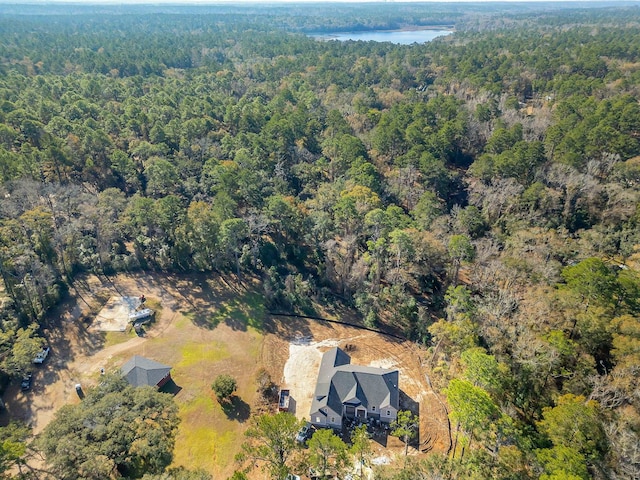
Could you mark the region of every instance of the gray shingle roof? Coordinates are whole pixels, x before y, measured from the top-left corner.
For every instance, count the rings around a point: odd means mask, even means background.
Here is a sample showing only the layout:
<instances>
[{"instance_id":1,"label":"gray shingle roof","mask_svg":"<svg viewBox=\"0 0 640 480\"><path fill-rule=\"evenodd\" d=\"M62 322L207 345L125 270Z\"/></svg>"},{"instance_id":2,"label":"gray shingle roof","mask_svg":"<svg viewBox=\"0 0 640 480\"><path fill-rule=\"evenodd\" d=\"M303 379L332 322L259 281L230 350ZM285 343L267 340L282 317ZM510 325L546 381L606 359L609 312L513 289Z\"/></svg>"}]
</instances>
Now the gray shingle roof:
<instances>
[{"instance_id":1,"label":"gray shingle roof","mask_svg":"<svg viewBox=\"0 0 640 480\"><path fill-rule=\"evenodd\" d=\"M398 371L350 364L350 358L345 352L338 348L333 348L324 354L321 362L315 394L312 403L311 411L315 412L326 405L336 412L342 412L342 404L361 405L368 409L372 406L380 407L388 405L398 409L399 393L398 385L399 375Z\"/></svg>"},{"instance_id":2,"label":"gray shingle roof","mask_svg":"<svg viewBox=\"0 0 640 480\"><path fill-rule=\"evenodd\" d=\"M131 386L157 386L169 373L172 368L155 361L139 356L135 356L121 367L121 372Z\"/></svg>"}]
</instances>

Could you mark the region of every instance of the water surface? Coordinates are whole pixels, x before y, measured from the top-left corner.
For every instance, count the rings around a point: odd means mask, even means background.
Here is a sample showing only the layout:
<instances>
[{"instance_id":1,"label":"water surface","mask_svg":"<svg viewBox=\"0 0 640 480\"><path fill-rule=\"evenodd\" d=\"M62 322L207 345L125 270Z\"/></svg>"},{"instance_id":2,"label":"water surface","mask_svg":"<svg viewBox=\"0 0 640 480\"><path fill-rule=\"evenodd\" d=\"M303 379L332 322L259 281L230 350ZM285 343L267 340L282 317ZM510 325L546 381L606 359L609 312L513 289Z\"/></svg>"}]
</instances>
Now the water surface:
<instances>
[{"instance_id":1,"label":"water surface","mask_svg":"<svg viewBox=\"0 0 640 480\"><path fill-rule=\"evenodd\" d=\"M326 40L336 40L341 41L354 40L384 42L407 45L415 43L426 43L438 37L448 35L454 33L450 30L404 30L402 31L368 31L350 32L326 33L318 33L310 35L316 38Z\"/></svg>"}]
</instances>

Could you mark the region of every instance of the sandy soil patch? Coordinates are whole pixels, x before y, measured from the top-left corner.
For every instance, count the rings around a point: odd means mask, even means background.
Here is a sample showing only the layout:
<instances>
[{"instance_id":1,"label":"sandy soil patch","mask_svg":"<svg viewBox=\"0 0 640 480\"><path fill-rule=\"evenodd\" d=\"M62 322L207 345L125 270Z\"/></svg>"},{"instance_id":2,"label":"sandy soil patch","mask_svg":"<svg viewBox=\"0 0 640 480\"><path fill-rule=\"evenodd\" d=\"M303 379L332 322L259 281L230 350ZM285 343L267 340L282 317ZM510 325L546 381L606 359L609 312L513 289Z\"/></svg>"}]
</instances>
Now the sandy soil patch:
<instances>
[{"instance_id":1,"label":"sandy soil patch","mask_svg":"<svg viewBox=\"0 0 640 480\"><path fill-rule=\"evenodd\" d=\"M123 296L112 296L96 316L90 328L91 330L102 331L108 331L125 332L129 324L129 314L134 313L141 303L139 297Z\"/></svg>"},{"instance_id":2,"label":"sandy soil patch","mask_svg":"<svg viewBox=\"0 0 640 480\"><path fill-rule=\"evenodd\" d=\"M289 345L289 357L284 367L284 387L290 389L290 411L300 419L304 418L308 420L314 391L322 355L331 348L340 345L340 340L330 339L316 342L312 342L306 339L294 339Z\"/></svg>"}]
</instances>

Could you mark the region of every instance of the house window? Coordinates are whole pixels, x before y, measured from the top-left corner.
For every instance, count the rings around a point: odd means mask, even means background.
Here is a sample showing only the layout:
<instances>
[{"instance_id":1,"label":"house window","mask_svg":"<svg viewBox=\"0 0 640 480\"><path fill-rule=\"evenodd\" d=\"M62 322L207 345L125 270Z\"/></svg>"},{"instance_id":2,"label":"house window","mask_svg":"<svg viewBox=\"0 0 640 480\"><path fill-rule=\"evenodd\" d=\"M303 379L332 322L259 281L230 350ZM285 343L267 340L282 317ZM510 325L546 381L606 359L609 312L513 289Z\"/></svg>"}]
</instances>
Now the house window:
<instances>
[{"instance_id":1,"label":"house window","mask_svg":"<svg viewBox=\"0 0 640 480\"><path fill-rule=\"evenodd\" d=\"M335 423L335 417L331 417L331 423Z\"/></svg>"},{"instance_id":2,"label":"house window","mask_svg":"<svg viewBox=\"0 0 640 480\"><path fill-rule=\"evenodd\" d=\"M374 406L371 407L372 411L376 412L374 411L376 411L376 407Z\"/></svg>"},{"instance_id":3,"label":"house window","mask_svg":"<svg viewBox=\"0 0 640 480\"><path fill-rule=\"evenodd\" d=\"M320 416L316 417L316 423L320 423L321 421L320 417L318 417Z\"/></svg>"},{"instance_id":4,"label":"house window","mask_svg":"<svg viewBox=\"0 0 640 480\"><path fill-rule=\"evenodd\" d=\"M386 412L386 416L389 416L387 417L391 416L391 414L390 410L387 410Z\"/></svg>"}]
</instances>

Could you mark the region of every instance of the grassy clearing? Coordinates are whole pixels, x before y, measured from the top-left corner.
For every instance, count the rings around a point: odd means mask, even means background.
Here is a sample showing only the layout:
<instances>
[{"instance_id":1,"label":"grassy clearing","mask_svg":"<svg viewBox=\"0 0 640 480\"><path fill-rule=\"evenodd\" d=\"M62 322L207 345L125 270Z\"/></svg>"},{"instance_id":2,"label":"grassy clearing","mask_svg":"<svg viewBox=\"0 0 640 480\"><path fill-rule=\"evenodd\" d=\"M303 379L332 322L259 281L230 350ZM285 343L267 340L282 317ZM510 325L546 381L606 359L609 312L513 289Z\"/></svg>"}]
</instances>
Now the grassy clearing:
<instances>
[{"instance_id":1,"label":"grassy clearing","mask_svg":"<svg viewBox=\"0 0 640 480\"><path fill-rule=\"evenodd\" d=\"M132 329L128 329L128 331L124 332L103 332L103 348L107 348L127 341L135 336Z\"/></svg>"},{"instance_id":2,"label":"grassy clearing","mask_svg":"<svg viewBox=\"0 0 640 480\"><path fill-rule=\"evenodd\" d=\"M215 414L211 397L200 394L187 402L179 404L179 415L181 419L181 426L176 441L176 447L174 453L174 463L187 466L192 465L197 468L211 469L211 462L215 449L213 441L214 431L209 427L210 420Z\"/></svg>"},{"instance_id":3,"label":"grassy clearing","mask_svg":"<svg viewBox=\"0 0 640 480\"><path fill-rule=\"evenodd\" d=\"M173 367L174 377L183 390L176 396L181 421L174 451L174 465L190 468L203 468L218 478L223 478L234 471L234 455L239 452L251 407L255 397L255 372L263 338L261 333L265 312L263 296L254 292L246 292L238 296L226 295L211 299L210 307L196 312L184 312L175 320L175 334L151 340L154 348L161 353ZM234 408L225 412L215 399L211 389L211 382L219 373L231 373L238 382L238 400Z\"/></svg>"},{"instance_id":4,"label":"grassy clearing","mask_svg":"<svg viewBox=\"0 0 640 480\"><path fill-rule=\"evenodd\" d=\"M191 430L188 437L177 436L176 444L180 447L175 449L174 460L174 465L181 465L191 469L203 469L212 473L218 473L221 469L225 469L234 462L234 457L237 450L236 444L241 441L241 436L234 432L229 431L223 432L214 431L207 427L199 427ZM212 464L216 466L212 472Z\"/></svg>"},{"instance_id":5,"label":"grassy clearing","mask_svg":"<svg viewBox=\"0 0 640 480\"><path fill-rule=\"evenodd\" d=\"M181 306L194 306L193 310L181 311L171 318L171 324L167 325L168 316L149 288L145 306L156 311L156 319L166 322L160 335L148 337L133 350L128 350L114 355L108 362L114 368L118 367L135 353L171 366L173 378L178 390L175 397L181 422L178 429L172 466L183 466L190 469L202 468L218 478L227 478L235 470L234 457L239 452L256 394L255 374L263 340L262 329L266 310L263 296L255 291L240 291L224 288L216 288L199 297L194 296ZM220 373L230 373L238 382L237 401L225 412L215 399L211 387L212 380ZM126 333L115 332L104 335L105 345L116 345L133 337L135 333L131 331ZM183 291L201 293L197 288L191 289L185 287ZM147 326L150 332L157 327L153 321Z\"/></svg>"},{"instance_id":6,"label":"grassy clearing","mask_svg":"<svg viewBox=\"0 0 640 480\"><path fill-rule=\"evenodd\" d=\"M208 329L214 329L221 323L225 323L235 329L242 330L252 329L257 331L261 331L266 310L263 295L254 291L248 291L243 293L230 295L226 295L222 298L219 297L207 299L210 303L210 308L199 310L184 310L180 312L184 317L188 319L194 324L200 327Z\"/></svg>"},{"instance_id":7,"label":"grassy clearing","mask_svg":"<svg viewBox=\"0 0 640 480\"><path fill-rule=\"evenodd\" d=\"M213 377L209 373L216 370L215 366L216 362L207 362L208 368L201 364L207 374L199 378L194 374L197 369L191 368L193 377L189 378L191 394L189 399L177 398L181 422L174 451L174 465L182 465L189 468L202 468L213 474L218 474L231 466L243 440L244 428L243 424L229 419L214 397L210 387L210 381ZM185 376L181 374L181 383L185 384ZM181 372L188 371L181 368Z\"/></svg>"},{"instance_id":8,"label":"grassy clearing","mask_svg":"<svg viewBox=\"0 0 640 480\"><path fill-rule=\"evenodd\" d=\"M163 307L159 299L155 298L147 298L144 303L144 307L149 308L155 312L156 319L157 318L159 318L162 312Z\"/></svg>"},{"instance_id":9,"label":"grassy clearing","mask_svg":"<svg viewBox=\"0 0 640 480\"><path fill-rule=\"evenodd\" d=\"M218 342L211 342L211 343L195 345L191 344L184 345L181 351L182 359L176 366L176 368L184 369L195 365L199 363L215 363L229 357L229 352L225 344Z\"/></svg>"},{"instance_id":10,"label":"grassy clearing","mask_svg":"<svg viewBox=\"0 0 640 480\"><path fill-rule=\"evenodd\" d=\"M231 321L245 327L249 327L257 330L261 330L263 325L263 321L266 310L263 296L255 292L248 292L244 294L223 303L211 317L211 324L216 325L223 321Z\"/></svg>"},{"instance_id":11,"label":"grassy clearing","mask_svg":"<svg viewBox=\"0 0 640 480\"><path fill-rule=\"evenodd\" d=\"M193 322L193 318L194 316L192 312L179 312L181 313L175 323L177 329L183 329L189 326L189 324Z\"/></svg>"}]
</instances>

